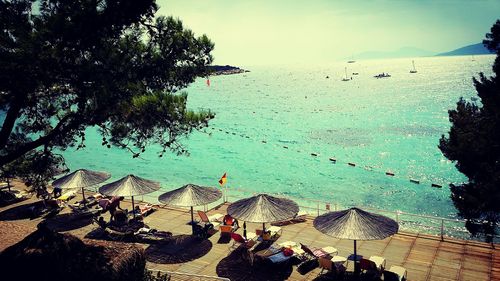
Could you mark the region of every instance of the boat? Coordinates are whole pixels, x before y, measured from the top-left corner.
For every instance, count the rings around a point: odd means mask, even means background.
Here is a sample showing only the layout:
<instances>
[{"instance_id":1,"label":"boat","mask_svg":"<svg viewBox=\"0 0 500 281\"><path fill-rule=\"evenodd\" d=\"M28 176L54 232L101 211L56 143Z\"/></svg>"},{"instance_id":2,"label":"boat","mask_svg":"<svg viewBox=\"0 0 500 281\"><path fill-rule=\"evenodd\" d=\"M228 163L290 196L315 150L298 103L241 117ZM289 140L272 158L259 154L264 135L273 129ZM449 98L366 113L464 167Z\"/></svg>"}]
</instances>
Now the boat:
<instances>
[{"instance_id":1,"label":"boat","mask_svg":"<svg viewBox=\"0 0 500 281\"><path fill-rule=\"evenodd\" d=\"M349 60L348 63L355 63L357 61L353 60Z\"/></svg>"},{"instance_id":2,"label":"boat","mask_svg":"<svg viewBox=\"0 0 500 281\"><path fill-rule=\"evenodd\" d=\"M352 75L359 75L359 73L357 72L353 72Z\"/></svg>"},{"instance_id":3,"label":"boat","mask_svg":"<svg viewBox=\"0 0 500 281\"><path fill-rule=\"evenodd\" d=\"M387 73L382 73L380 74L376 75L373 77L378 79L381 78L386 78L391 77L391 75Z\"/></svg>"},{"instance_id":4,"label":"boat","mask_svg":"<svg viewBox=\"0 0 500 281\"><path fill-rule=\"evenodd\" d=\"M417 73L417 71L415 67L414 60L412 60L413 68L414 69L410 70L410 73Z\"/></svg>"},{"instance_id":5,"label":"boat","mask_svg":"<svg viewBox=\"0 0 500 281\"><path fill-rule=\"evenodd\" d=\"M344 81L348 81L352 80L352 76L351 79L347 78L347 67L345 67L345 77L341 80Z\"/></svg>"}]
</instances>

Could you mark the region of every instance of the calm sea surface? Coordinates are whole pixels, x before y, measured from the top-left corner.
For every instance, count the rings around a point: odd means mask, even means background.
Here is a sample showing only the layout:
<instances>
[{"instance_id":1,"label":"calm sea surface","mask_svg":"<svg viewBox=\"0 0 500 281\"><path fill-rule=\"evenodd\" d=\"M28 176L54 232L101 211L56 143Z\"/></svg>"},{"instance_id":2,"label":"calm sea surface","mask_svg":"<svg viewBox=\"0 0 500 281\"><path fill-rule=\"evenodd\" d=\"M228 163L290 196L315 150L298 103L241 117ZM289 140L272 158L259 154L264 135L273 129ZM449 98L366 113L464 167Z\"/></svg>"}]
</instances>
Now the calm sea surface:
<instances>
[{"instance_id":1,"label":"calm sea surface","mask_svg":"<svg viewBox=\"0 0 500 281\"><path fill-rule=\"evenodd\" d=\"M88 129L87 148L83 150L68 150L64 154L71 169L85 168L109 171L117 179L131 173L161 182L163 190L170 190L188 183L215 186L223 173L227 171L229 188L241 188L257 192L274 192L296 197L310 198L335 203L342 207L355 205L453 218L456 213L449 197L448 183L460 182L465 179L442 154L437 146L441 135L448 132L450 126L447 110L454 108L460 96L469 100L476 94L471 79L482 71L490 75L494 56L476 56L473 61L471 57L436 57L415 59L418 74L410 74L411 59L360 61L352 64L340 63L322 66L250 67L251 72L237 75L211 77L211 86L207 87L205 80L199 79L187 89L190 109L208 108L216 112L216 117L205 132L196 132L183 142L190 152L190 156L177 156L173 154L158 158L159 147L152 147L137 160L127 152L116 148L108 149L100 145L101 140L94 129ZM358 72L351 81L341 82L346 65L348 74ZM382 72L391 73L391 78L376 79L372 76ZM432 188L431 183L440 184L443 188ZM410 182L410 178L420 181L420 185ZM330 161L331 156L337 159L336 165ZM387 176L388 170L396 176Z\"/></svg>"}]
</instances>

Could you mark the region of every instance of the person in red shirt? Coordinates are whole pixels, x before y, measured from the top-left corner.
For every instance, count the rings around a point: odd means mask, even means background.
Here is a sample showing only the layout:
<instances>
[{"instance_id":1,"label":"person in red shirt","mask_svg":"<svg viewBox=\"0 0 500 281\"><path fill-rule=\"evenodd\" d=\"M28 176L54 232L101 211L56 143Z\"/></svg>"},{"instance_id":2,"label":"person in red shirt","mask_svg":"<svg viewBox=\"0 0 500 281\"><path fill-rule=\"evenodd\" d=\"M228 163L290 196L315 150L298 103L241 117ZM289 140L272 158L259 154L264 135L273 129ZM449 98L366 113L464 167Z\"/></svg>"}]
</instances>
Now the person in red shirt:
<instances>
[{"instance_id":1,"label":"person in red shirt","mask_svg":"<svg viewBox=\"0 0 500 281\"><path fill-rule=\"evenodd\" d=\"M226 214L223 219L223 225L229 225L233 226L234 231L235 230L239 228L239 225L237 220L228 214Z\"/></svg>"}]
</instances>

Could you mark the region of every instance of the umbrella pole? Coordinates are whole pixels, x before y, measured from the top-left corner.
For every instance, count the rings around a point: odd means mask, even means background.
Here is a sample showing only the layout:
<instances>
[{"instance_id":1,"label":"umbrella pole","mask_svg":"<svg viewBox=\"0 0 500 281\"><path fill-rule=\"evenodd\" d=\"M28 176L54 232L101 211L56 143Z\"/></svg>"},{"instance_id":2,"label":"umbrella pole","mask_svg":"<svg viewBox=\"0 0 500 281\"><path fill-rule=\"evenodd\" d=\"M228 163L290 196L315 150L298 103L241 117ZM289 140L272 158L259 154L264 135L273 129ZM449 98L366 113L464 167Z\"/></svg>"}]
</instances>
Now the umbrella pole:
<instances>
[{"instance_id":1,"label":"umbrella pole","mask_svg":"<svg viewBox=\"0 0 500 281\"><path fill-rule=\"evenodd\" d=\"M354 274L356 275L358 274L357 269L357 259L356 244L356 240L354 240Z\"/></svg>"},{"instance_id":2,"label":"umbrella pole","mask_svg":"<svg viewBox=\"0 0 500 281\"><path fill-rule=\"evenodd\" d=\"M191 213L191 219L192 233L194 236L195 232L195 225L193 211L193 206L190 207Z\"/></svg>"},{"instance_id":3,"label":"umbrella pole","mask_svg":"<svg viewBox=\"0 0 500 281\"><path fill-rule=\"evenodd\" d=\"M135 207L134 200L134 196L132 196L132 211L133 217L135 220Z\"/></svg>"},{"instance_id":4,"label":"umbrella pole","mask_svg":"<svg viewBox=\"0 0 500 281\"><path fill-rule=\"evenodd\" d=\"M266 233L265 232L265 223L263 223L263 228L262 232L263 230L262 234Z\"/></svg>"},{"instance_id":5,"label":"umbrella pole","mask_svg":"<svg viewBox=\"0 0 500 281\"><path fill-rule=\"evenodd\" d=\"M243 224L243 235L246 241L247 237L246 224L246 223L245 221Z\"/></svg>"},{"instance_id":6,"label":"umbrella pole","mask_svg":"<svg viewBox=\"0 0 500 281\"><path fill-rule=\"evenodd\" d=\"M84 188L82 185L82 190L83 202L82 200L84 207L86 207L86 201L84 192Z\"/></svg>"}]
</instances>

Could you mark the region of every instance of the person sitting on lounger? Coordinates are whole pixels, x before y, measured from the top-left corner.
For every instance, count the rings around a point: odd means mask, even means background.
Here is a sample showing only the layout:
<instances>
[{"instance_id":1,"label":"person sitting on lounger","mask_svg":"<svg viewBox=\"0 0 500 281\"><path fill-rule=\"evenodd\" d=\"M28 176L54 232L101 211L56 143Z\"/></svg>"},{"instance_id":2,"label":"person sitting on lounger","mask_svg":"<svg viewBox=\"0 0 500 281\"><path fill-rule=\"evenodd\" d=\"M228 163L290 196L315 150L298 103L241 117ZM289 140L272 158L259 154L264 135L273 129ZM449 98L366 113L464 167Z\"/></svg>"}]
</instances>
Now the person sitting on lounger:
<instances>
[{"instance_id":1,"label":"person sitting on lounger","mask_svg":"<svg viewBox=\"0 0 500 281\"><path fill-rule=\"evenodd\" d=\"M229 225L233 226L233 229L238 229L239 227L238 221L230 215L228 214L226 214L223 219L223 225Z\"/></svg>"},{"instance_id":2,"label":"person sitting on lounger","mask_svg":"<svg viewBox=\"0 0 500 281\"><path fill-rule=\"evenodd\" d=\"M59 187L54 187L53 190L53 194L54 198L57 198L61 196L62 194L62 189Z\"/></svg>"}]
</instances>

